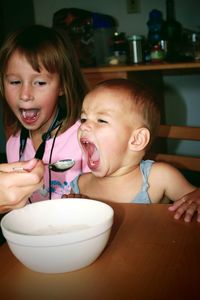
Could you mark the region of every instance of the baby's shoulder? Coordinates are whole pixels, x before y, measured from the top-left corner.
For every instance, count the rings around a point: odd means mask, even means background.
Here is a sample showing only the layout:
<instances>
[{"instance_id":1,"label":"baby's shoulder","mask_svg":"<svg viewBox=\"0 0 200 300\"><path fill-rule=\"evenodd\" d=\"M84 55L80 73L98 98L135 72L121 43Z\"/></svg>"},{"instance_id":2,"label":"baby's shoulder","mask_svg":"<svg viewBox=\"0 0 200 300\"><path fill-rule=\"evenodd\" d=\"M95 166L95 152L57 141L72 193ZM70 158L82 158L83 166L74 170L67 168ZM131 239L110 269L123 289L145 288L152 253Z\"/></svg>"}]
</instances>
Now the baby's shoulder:
<instances>
[{"instance_id":1,"label":"baby's shoulder","mask_svg":"<svg viewBox=\"0 0 200 300\"><path fill-rule=\"evenodd\" d=\"M180 170L179 170L172 165L168 163L164 162L154 162L152 165L152 166L149 177L150 182L153 182L157 184L160 182L164 182L168 183L172 181L181 176L182 176Z\"/></svg>"},{"instance_id":2,"label":"baby's shoulder","mask_svg":"<svg viewBox=\"0 0 200 300\"><path fill-rule=\"evenodd\" d=\"M152 172L159 173L164 171L169 172L174 172L172 171L177 170L174 166L168 163L160 161L154 161L154 163L153 163L151 168Z\"/></svg>"}]
</instances>

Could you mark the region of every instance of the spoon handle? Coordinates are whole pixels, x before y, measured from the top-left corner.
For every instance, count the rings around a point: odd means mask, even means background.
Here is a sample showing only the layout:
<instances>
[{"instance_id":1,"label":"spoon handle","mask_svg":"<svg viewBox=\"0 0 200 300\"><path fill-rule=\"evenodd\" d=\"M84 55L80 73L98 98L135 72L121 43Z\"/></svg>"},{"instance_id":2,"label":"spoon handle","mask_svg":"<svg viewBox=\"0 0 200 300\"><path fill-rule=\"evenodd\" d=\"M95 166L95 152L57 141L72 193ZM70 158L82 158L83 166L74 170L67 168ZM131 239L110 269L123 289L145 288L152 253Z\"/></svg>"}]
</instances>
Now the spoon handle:
<instances>
[{"instance_id":1,"label":"spoon handle","mask_svg":"<svg viewBox=\"0 0 200 300\"><path fill-rule=\"evenodd\" d=\"M12 170L15 171L25 171L29 172L29 170L28 170L23 167L13 167ZM48 165L50 164L46 164L46 163L43 165Z\"/></svg>"}]
</instances>

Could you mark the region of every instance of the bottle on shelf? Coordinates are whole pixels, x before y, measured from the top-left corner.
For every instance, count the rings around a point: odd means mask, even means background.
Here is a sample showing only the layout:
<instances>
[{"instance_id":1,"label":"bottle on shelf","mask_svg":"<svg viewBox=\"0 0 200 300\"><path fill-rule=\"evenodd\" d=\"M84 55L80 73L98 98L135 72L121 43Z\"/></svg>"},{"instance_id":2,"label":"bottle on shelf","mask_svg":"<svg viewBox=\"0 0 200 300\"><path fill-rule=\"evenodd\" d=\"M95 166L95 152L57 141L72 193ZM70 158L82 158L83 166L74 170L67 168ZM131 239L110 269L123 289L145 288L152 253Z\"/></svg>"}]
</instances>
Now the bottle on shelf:
<instances>
[{"instance_id":1,"label":"bottle on shelf","mask_svg":"<svg viewBox=\"0 0 200 300\"><path fill-rule=\"evenodd\" d=\"M115 31L113 36L112 39L112 44L111 48L112 52L112 56L110 57L109 64L112 65L122 65L127 63L128 49L128 44L126 36L124 32L121 32Z\"/></svg>"},{"instance_id":2,"label":"bottle on shelf","mask_svg":"<svg viewBox=\"0 0 200 300\"><path fill-rule=\"evenodd\" d=\"M161 43L154 45L151 49L150 58L151 56L151 62L154 63L158 63L164 60L165 58L165 53L160 44Z\"/></svg>"},{"instance_id":3,"label":"bottle on shelf","mask_svg":"<svg viewBox=\"0 0 200 300\"><path fill-rule=\"evenodd\" d=\"M163 36L163 27L165 22L164 21L162 16L162 12L156 9L152 9L149 14L149 18L147 22L148 30L148 40L150 44L154 45L159 43Z\"/></svg>"},{"instance_id":4,"label":"bottle on shelf","mask_svg":"<svg viewBox=\"0 0 200 300\"><path fill-rule=\"evenodd\" d=\"M165 22L163 19L162 12L156 9L153 9L149 14L149 20L147 21L148 31L147 42L148 40L148 47L150 50L149 52L150 56L150 60L153 62L159 62L165 59L165 48L163 48L164 42L164 33L163 33ZM146 58L145 61L147 61Z\"/></svg>"},{"instance_id":5,"label":"bottle on shelf","mask_svg":"<svg viewBox=\"0 0 200 300\"><path fill-rule=\"evenodd\" d=\"M193 56L196 61L200 61L200 33L194 32L192 34L192 40Z\"/></svg>"},{"instance_id":6,"label":"bottle on shelf","mask_svg":"<svg viewBox=\"0 0 200 300\"><path fill-rule=\"evenodd\" d=\"M181 59L181 54L180 56L181 51L182 35L182 27L181 23L176 20L175 13L175 9L174 0L166 0L166 21L164 24L163 30L164 40L166 40L167 46L166 60L172 62L180 61Z\"/></svg>"}]
</instances>

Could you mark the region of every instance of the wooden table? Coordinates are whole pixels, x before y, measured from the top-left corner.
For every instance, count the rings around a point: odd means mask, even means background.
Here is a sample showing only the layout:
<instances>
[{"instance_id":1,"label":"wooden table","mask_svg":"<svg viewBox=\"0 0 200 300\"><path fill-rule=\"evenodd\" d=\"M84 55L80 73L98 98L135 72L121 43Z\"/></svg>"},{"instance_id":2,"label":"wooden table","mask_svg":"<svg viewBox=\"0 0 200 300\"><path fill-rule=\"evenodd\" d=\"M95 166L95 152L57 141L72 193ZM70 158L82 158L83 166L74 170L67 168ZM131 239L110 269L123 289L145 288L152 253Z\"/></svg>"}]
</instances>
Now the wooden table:
<instances>
[{"instance_id":1,"label":"wooden table","mask_svg":"<svg viewBox=\"0 0 200 300\"><path fill-rule=\"evenodd\" d=\"M144 300L148 299L169 300L199 299L200 267L200 225L194 221L191 223L184 223L184 221L177 221L173 219L172 213L168 211L166 204L145 205L141 204L112 204L115 211L115 220L110 240L108 246L99 258L91 265L81 270L62 274L44 274L31 271L22 265L11 253L6 243L0 246L0 295L1 299L16 299L55 300L59 299L72 300L102 300L106 299L115 300L121 299L126 300Z\"/></svg>"}]
</instances>

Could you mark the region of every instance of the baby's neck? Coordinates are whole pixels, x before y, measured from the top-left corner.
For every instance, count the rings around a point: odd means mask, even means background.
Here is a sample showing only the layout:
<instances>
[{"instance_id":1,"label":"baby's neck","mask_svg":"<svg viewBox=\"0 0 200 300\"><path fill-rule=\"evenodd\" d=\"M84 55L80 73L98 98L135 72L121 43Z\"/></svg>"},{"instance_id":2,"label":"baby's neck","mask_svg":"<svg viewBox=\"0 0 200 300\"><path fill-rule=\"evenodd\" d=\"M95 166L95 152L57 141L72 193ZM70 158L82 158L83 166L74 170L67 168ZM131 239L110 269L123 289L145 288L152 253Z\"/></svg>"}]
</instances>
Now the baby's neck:
<instances>
[{"instance_id":1,"label":"baby's neck","mask_svg":"<svg viewBox=\"0 0 200 300\"><path fill-rule=\"evenodd\" d=\"M81 193L86 194L88 197L101 200L107 200L117 202L131 202L135 195L138 194L141 189L143 180L142 175L140 171L140 167L139 165L129 172L128 172L114 176L97 177L92 174L92 172L90 176L82 186Z\"/></svg>"}]
</instances>

